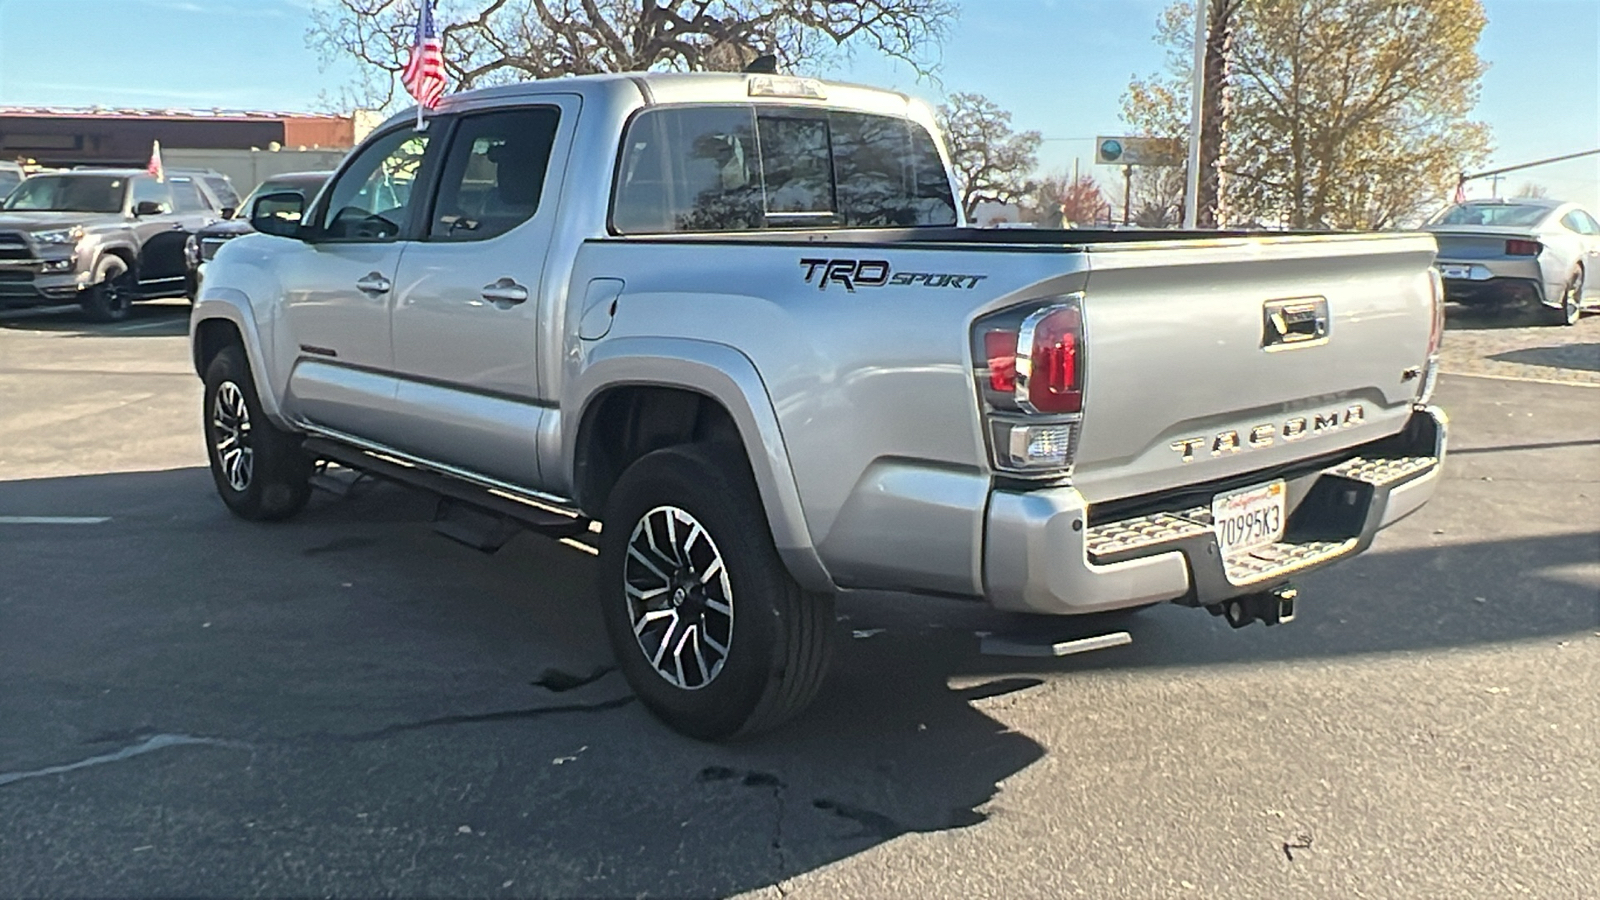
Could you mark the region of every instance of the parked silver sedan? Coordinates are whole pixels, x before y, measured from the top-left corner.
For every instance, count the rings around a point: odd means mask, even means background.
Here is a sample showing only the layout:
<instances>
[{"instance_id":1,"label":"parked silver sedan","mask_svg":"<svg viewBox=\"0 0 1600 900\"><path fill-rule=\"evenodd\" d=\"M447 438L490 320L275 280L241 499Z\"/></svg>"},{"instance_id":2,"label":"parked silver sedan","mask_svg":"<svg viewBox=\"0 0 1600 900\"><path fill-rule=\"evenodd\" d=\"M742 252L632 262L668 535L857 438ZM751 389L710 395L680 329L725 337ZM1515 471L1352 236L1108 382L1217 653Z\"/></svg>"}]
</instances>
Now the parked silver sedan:
<instances>
[{"instance_id":1,"label":"parked silver sedan","mask_svg":"<svg viewBox=\"0 0 1600 900\"><path fill-rule=\"evenodd\" d=\"M1435 235L1439 250L1436 261L1449 300L1466 304L1535 304L1550 324L1576 324L1583 306L1600 302L1600 222L1576 204L1540 198L1473 200L1446 208L1424 227Z\"/></svg>"}]
</instances>

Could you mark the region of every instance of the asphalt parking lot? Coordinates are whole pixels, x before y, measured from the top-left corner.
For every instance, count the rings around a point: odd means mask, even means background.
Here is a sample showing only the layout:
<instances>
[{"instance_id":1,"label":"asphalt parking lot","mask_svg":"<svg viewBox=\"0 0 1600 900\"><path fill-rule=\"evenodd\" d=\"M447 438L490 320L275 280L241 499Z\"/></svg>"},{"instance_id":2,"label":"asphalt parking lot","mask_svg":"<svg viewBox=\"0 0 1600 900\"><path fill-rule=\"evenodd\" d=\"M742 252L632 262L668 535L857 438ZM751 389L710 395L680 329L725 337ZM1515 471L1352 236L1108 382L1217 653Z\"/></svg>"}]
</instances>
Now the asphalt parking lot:
<instances>
[{"instance_id":1,"label":"asphalt parking lot","mask_svg":"<svg viewBox=\"0 0 1600 900\"><path fill-rule=\"evenodd\" d=\"M1600 896L1600 316L1570 328L1535 328L1508 317L1453 317L1438 398L1454 419L1446 482L1432 505L1383 534L1368 555L1305 578L1297 622L1236 632L1204 613L1168 605L1123 619L1133 645L1059 661L980 656L976 634L1016 623L974 605L884 595L841 601L842 652L819 702L793 726L753 743L708 747L671 734L638 707L612 665L591 596L592 557L529 535L488 557L432 534L427 498L387 485L344 499L321 495L292 523L258 526L230 518L211 488L200 437L200 384L187 362L184 304L140 306L125 324L88 326L70 311L0 313L0 896L642 896L1238 898Z\"/></svg>"}]
</instances>

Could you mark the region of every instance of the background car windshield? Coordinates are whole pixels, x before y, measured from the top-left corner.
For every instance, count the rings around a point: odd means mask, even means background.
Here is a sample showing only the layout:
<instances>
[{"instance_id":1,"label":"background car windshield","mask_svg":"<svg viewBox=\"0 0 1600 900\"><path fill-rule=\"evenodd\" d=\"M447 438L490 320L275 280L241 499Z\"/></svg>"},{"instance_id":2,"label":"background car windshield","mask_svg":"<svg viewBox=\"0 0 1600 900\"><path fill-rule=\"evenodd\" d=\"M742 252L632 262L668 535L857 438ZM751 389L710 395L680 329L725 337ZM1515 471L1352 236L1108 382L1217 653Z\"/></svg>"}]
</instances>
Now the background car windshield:
<instances>
[{"instance_id":1,"label":"background car windshield","mask_svg":"<svg viewBox=\"0 0 1600 900\"><path fill-rule=\"evenodd\" d=\"M119 176L91 176L85 175L57 176L41 175L25 180L5 201L4 208L8 210L114 213L121 211L128 180Z\"/></svg>"},{"instance_id":2,"label":"background car windshield","mask_svg":"<svg viewBox=\"0 0 1600 900\"><path fill-rule=\"evenodd\" d=\"M1532 226L1552 211L1549 207L1523 204L1464 204L1448 208L1429 224L1441 225L1490 226Z\"/></svg>"}]
</instances>

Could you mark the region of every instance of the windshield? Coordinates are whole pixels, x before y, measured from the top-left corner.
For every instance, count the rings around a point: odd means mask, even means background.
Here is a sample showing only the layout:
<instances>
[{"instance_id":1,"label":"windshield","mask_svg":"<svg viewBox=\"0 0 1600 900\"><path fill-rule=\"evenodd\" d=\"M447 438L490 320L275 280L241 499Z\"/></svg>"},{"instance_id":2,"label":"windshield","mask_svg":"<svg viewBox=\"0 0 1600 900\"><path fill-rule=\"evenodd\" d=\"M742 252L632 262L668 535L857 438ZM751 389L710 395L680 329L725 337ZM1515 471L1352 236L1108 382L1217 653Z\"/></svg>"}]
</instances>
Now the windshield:
<instances>
[{"instance_id":1,"label":"windshield","mask_svg":"<svg viewBox=\"0 0 1600 900\"><path fill-rule=\"evenodd\" d=\"M1487 226L1532 226L1552 211L1549 207L1523 204L1469 204L1450 207L1435 217L1430 224L1439 225Z\"/></svg>"},{"instance_id":2,"label":"windshield","mask_svg":"<svg viewBox=\"0 0 1600 900\"><path fill-rule=\"evenodd\" d=\"M56 211L114 213L122 210L128 179L121 176L83 175L40 175L25 180L4 202L4 209L22 211Z\"/></svg>"}]
</instances>

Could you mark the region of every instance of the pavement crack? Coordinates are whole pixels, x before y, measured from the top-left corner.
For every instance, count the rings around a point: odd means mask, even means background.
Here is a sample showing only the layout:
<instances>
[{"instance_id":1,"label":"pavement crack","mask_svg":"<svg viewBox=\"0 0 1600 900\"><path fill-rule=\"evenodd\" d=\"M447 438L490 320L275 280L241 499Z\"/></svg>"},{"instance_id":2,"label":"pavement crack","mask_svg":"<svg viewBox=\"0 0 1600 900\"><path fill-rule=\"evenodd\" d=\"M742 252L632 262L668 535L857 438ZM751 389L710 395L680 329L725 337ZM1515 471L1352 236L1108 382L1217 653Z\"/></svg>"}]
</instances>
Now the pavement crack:
<instances>
[{"instance_id":1,"label":"pavement crack","mask_svg":"<svg viewBox=\"0 0 1600 900\"><path fill-rule=\"evenodd\" d=\"M554 668L546 668L538 678L530 682L531 685L544 688L552 692L566 692L595 682L617 669L616 665L603 665L595 668L586 675L577 675Z\"/></svg>"},{"instance_id":2,"label":"pavement crack","mask_svg":"<svg viewBox=\"0 0 1600 900\"><path fill-rule=\"evenodd\" d=\"M334 736L341 740L355 742L377 740L403 733L437 727L457 725L535 719L553 715L571 713L592 713L616 709L631 703L635 698L632 694L593 704L574 704L499 711L489 713L443 716L416 722L396 724L372 731Z\"/></svg>"},{"instance_id":3,"label":"pavement crack","mask_svg":"<svg viewBox=\"0 0 1600 900\"><path fill-rule=\"evenodd\" d=\"M157 734L113 752L89 757L75 762L26 771L0 773L0 787L28 779L67 773L82 769L121 761L166 748L193 745L215 746L233 749L253 749L249 744L237 741L176 734Z\"/></svg>"}]
</instances>

